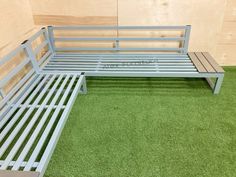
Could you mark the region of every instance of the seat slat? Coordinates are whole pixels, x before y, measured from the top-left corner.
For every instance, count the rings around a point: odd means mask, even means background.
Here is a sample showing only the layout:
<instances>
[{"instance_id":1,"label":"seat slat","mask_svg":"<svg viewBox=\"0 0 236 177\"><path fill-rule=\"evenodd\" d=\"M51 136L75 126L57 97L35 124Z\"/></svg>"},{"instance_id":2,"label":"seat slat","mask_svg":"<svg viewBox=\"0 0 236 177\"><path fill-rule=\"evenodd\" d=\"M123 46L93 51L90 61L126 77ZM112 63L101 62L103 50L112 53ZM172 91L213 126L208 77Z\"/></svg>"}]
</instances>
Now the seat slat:
<instances>
[{"instance_id":1,"label":"seat slat","mask_svg":"<svg viewBox=\"0 0 236 177\"><path fill-rule=\"evenodd\" d=\"M114 55L112 56L66 56L62 57L58 56L53 56L52 59L72 59L77 60L75 59L83 60L81 59L92 60L96 60L100 59L105 60L132 60L149 59L180 59L189 59L187 55L185 56L167 56L169 55L163 56L147 55L127 56L118 56Z\"/></svg>"},{"instance_id":2,"label":"seat slat","mask_svg":"<svg viewBox=\"0 0 236 177\"><path fill-rule=\"evenodd\" d=\"M165 55L161 54L149 55L145 54L138 54L134 55L126 54L99 54L101 55L83 54L74 55L68 54L62 54L62 56L57 54L52 57L43 70L47 72L50 71L67 71L74 72L78 71L85 72L92 72L96 73L100 71L109 72L128 72L132 73L141 72L146 73L151 72L155 73L164 72L190 72L188 73L196 72L197 74L197 70L194 64L191 60L187 54L169 54Z\"/></svg>"},{"instance_id":3,"label":"seat slat","mask_svg":"<svg viewBox=\"0 0 236 177\"><path fill-rule=\"evenodd\" d=\"M58 119L64 123L65 123L67 117L64 115L68 115L72 105L80 89L84 82L84 79L80 76L76 74L47 74L39 76L35 83L36 87L33 92L31 91L28 92L29 96L22 105L22 100L10 106L12 108L18 108L13 118L3 129L0 136L4 138L12 126L22 113L23 116L3 143L0 149L0 156L2 159L0 162L0 175L5 174L5 170L11 174L9 170L16 171L21 169L22 167L24 171L34 171L40 163L40 168L45 168L47 164L45 161L45 156L43 157L43 161L35 162L35 161L42 149L43 145L45 145L48 136L51 131L54 131L54 126ZM46 153L50 152L51 154L54 148L48 145ZM31 152L32 146L34 150L30 156L29 160L25 160L25 157ZM41 131L40 139L36 141L37 138ZM22 111L17 114L23 107L26 112ZM22 146L28 136L29 137L23 147ZM36 146L33 147L34 142L36 142ZM60 135L60 134L56 135L57 139ZM49 120L45 126L46 120ZM18 133L21 129L23 132ZM19 153L18 157L14 156ZM35 94L39 92L39 96ZM54 141L55 137L51 137ZM61 126L61 123L56 127ZM58 130L53 134L58 133ZM33 100L32 100L35 96L37 97ZM6 151L8 147L11 148ZM15 115L19 115L16 118Z\"/></svg>"},{"instance_id":4,"label":"seat slat","mask_svg":"<svg viewBox=\"0 0 236 177\"><path fill-rule=\"evenodd\" d=\"M41 150L41 149L44 144L46 139L54 124L58 115L59 114L61 109L59 109L63 106L66 99L73 85L76 78L74 75L70 82L66 89L66 90L63 95L63 96L60 101L58 105L58 106L55 111L51 117L49 122L48 123L35 148L28 161L26 167L25 165L24 171L29 171L32 167L33 164ZM61 93L63 89L65 84L66 84L69 77L67 76L62 85L64 86L59 88L61 89L57 92L60 93Z\"/></svg>"},{"instance_id":5,"label":"seat slat","mask_svg":"<svg viewBox=\"0 0 236 177\"><path fill-rule=\"evenodd\" d=\"M12 161L9 163L9 167L12 167L16 162L17 161ZM39 163L38 162L34 162L33 168L36 168L37 167ZM21 165L21 167L24 167L25 166L27 162L25 160ZM4 162L4 160L0 160L0 167Z\"/></svg>"},{"instance_id":6,"label":"seat slat","mask_svg":"<svg viewBox=\"0 0 236 177\"><path fill-rule=\"evenodd\" d=\"M100 62L104 64L109 63L107 64L112 63L119 63L136 62L150 62L158 64L159 63L171 63L175 64L176 63L180 63L184 64L185 63L191 63L191 60L179 60L181 59L172 60L168 59L162 60L159 59L158 61L148 60L117 60L119 59L115 60L108 60L110 61L102 60L95 60L91 61L90 59L90 61L86 60L74 60L67 59L63 60L52 60L48 63L50 64L51 63L58 63L62 62L69 63L86 64L96 64Z\"/></svg>"},{"instance_id":7,"label":"seat slat","mask_svg":"<svg viewBox=\"0 0 236 177\"><path fill-rule=\"evenodd\" d=\"M212 73L217 72L215 70L211 65L202 54L201 52L196 52L195 54L198 58L199 60L205 68L207 72L211 72Z\"/></svg>"},{"instance_id":8,"label":"seat slat","mask_svg":"<svg viewBox=\"0 0 236 177\"><path fill-rule=\"evenodd\" d=\"M12 105L14 101L12 100L13 101L8 101L8 105L1 111L3 112L1 116L0 114L0 130L4 124L5 124L7 120L8 121L10 117L21 103L25 100L28 95L34 88L41 79L44 76L42 75L36 75L35 78L34 77L31 83L30 81L29 86L26 87L26 89L23 89L21 94L17 96L20 96L20 98L16 101L14 105L17 105L12 107L9 105ZM3 100L2 100L3 104L7 101ZM6 99L9 95L6 97L5 97ZM6 110L6 114L5 112ZM7 111L8 110L10 111Z\"/></svg>"},{"instance_id":9,"label":"seat slat","mask_svg":"<svg viewBox=\"0 0 236 177\"><path fill-rule=\"evenodd\" d=\"M48 105L46 105L45 104L44 109L46 109L50 106ZM22 104L17 107L19 108L23 107L23 104ZM28 105L27 108L29 108L33 106L32 104L30 105ZM54 105L53 109L57 108L58 105ZM42 105L37 105L36 108L38 108ZM66 107L64 106L61 108L64 109ZM13 104L12 107L14 106Z\"/></svg>"},{"instance_id":10,"label":"seat slat","mask_svg":"<svg viewBox=\"0 0 236 177\"><path fill-rule=\"evenodd\" d=\"M35 109L42 97L45 96L46 91L48 88L52 83L53 80L54 82L55 77L52 77L50 81L52 82L48 82L46 86L43 89L38 96L34 101L33 104L35 106L30 107L26 112L13 130L10 134L8 138L6 139L1 147L0 152L0 156L2 156L14 139L18 133L25 124L26 122L29 118L32 113ZM9 131L10 129L14 124L12 123L6 126L1 133L0 137L1 139L2 140ZM13 122L14 122L20 118L21 114L17 114L19 115L13 117L14 121L10 121ZM2 165L0 169L2 169L4 168ZM46 99L50 100L49 99L50 97ZM54 87L56 85L55 83ZM25 105L26 106L29 104Z\"/></svg>"},{"instance_id":11,"label":"seat slat","mask_svg":"<svg viewBox=\"0 0 236 177\"><path fill-rule=\"evenodd\" d=\"M204 57L205 57L215 70L215 71L220 73L224 73L224 72L223 68L218 65L211 55L207 52L204 52L202 53Z\"/></svg>"},{"instance_id":12,"label":"seat slat","mask_svg":"<svg viewBox=\"0 0 236 177\"><path fill-rule=\"evenodd\" d=\"M121 68L128 69L148 69L155 68L157 65L160 68L171 68L175 69L182 68L195 68L195 66L191 65L183 65L159 64L149 63L151 64L134 64L136 63L132 64L133 63L129 64L130 63L124 64L117 64L119 63L111 64L105 64L101 63L99 66L99 64L95 65L84 65L76 64L72 65L70 64L65 65L61 64L49 64L44 68L54 68L58 67L73 68L78 68L89 69L98 68L102 69L111 68L123 69Z\"/></svg>"},{"instance_id":13,"label":"seat slat","mask_svg":"<svg viewBox=\"0 0 236 177\"><path fill-rule=\"evenodd\" d=\"M185 71L198 71L194 68L189 68L191 69L185 68L187 69L181 68L152 68L148 69L142 68L124 68L91 68L80 68L72 67L74 68L57 67L53 67L47 66L49 67L45 67L44 71L49 71L53 70L60 71L82 71L86 72L87 71L96 72L97 70L101 71L105 71L116 72L122 71L133 72L152 72L171 71L169 72L174 71L180 72Z\"/></svg>"},{"instance_id":14,"label":"seat slat","mask_svg":"<svg viewBox=\"0 0 236 177\"><path fill-rule=\"evenodd\" d=\"M87 66L85 65L90 66L97 65L99 62L88 63L84 62L69 62L65 61L61 62L62 61L54 62L56 61L52 61L47 64L48 65L66 65L64 66L71 65L76 65ZM176 66L183 65L192 65L193 67L193 63L189 62L170 62L166 61L168 62L153 62L147 63L149 62L143 63L145 62L141 63L135 63L135 64L143 66L148 66L153 64L164 65L162 66L167 65L178 65ZM101 62L99 63L104 65L109 64L120 64L118 65L124 64L121 62ZM129 62L125 62L127 63L124 63L125 64L129 64Z\"/></svg>"},{"instance_id":15,"label":"seat slat","mask_svg":"<svg viewBox=\"0 0 236 177\"><path fill-rule=\"evenodd\" d=\"M49 106L46 111L43 115L43 117L41 117L37 127L35 129L33 133L30 137L30 138L24 148L16 162L16 163L13 167L14 170L18 169L23 161L25 157L30 150L30 149L35 141L36 138L46 121L53 108L53 107L59 98L59 97L61 94L63 89L67 82L69 78L69 76L67 76L64 80L62 84L61 83L60 88L55 95L54 95L52 100ZM58 85L61 81L63 77L62 78L62 74L54 85ZM53 87L49 93L50 94L52 94L48 97L50 98L54 91L56 87ZM40 111L35 114L34 117L37 116L37 118L39 114L36 114L39 113L43 110L40 110ZM48 101L47 99L46 103ZM58 108L59 107L55 108L58 109ZM28 165L28 162L27 163Z\"/></svg>"},{"instance_id":16,"label":"seat slat","mask_svg":"<svg viewBox=\"0 0 236 177\"><path fill-rule=\"evenodd\" d=\"M199 72L207 72L207 70L205 68L199 60L197 56L196 57L195 53L191 52L187 54L189 55L189 56L192 61L196 67Z\"/></svg>"},{"instance_id":17,"label":"seat slat","mask_svg":"<svg viewBox=\"0 0 236 177\"><path fill-rule=\"evenodd\" d=\"M196 67L191 63L151 63L147 64L131 63L106 63L88 64L65 64L67 65L61 64L51 64L51 63L44 67L46 68L43 69L48 68L73 68L82 68L86 69L93 68L119 68L137 68L135 69L144 68L151 68L157 66L159 66L160 68L164 67L162 68L168 67L172 68L187 67Z\"/></svg>"},{"instance_id":18,"label":"seat slat","mask_svg":"<svg viewBox=\"0 0 236 177\"><path fill-rule=\"evenodd\" d=\"M9 153L5 160L3 165L0 168L2 170L7 168L9 164L11 160L12 161L14 156L17 152L24 141L28 134L31 130L35 123L38 119L44 108L44 107L47 103L53 94L54 89L56 89L57 85L61 82L60 76L57 81L53 86L51 90L46 96L46 97L43 102L37 110L33 117L29 122L23 132L20 136L15 144ZM51 109L47 109L47 110L44 115L47 114L48 112L48 115L47 115L43 117L48 117L49 113L51 113L47 111ZM52 103L53 107L55 105L53 103L57 101L53 100ZM34 105L32 109L33 109L37 107L33 104ZM41 125L40 122L38 126L42 125L43 127L43 122ZM53 80L57 77L53 76ZM40 121L44 120L42 117ZM57 98L55 95L54 99ZM34 142L33 140L32 142Z\"/></svg>"},{"instance_id":19,"label":"seat slat","mask_svg":"<svg viewBox=\"0 0 236 177\"><path fill-rule=\"evenodd\" d=\"M54 57L125 57L123 56L128 57L150 56L167 57L184 57L188 56L185 54L177 53L164 53L166 54L158 53L159 54L153 53L138 53L140 54L134 53L136 54L132 53L71 53L73 52L67 53L69 52L65 53L57 52Z\"/></svg>"},{"instance_id":20,"label":"seat slat","mask_svg":"<svg viewBox=\"0 0 236 177\"><path fill-rule=\"evenodd\" d=\"M6 126L1 132L0 137L0 142L3 139L10 129L18 119L25 110L26 108L30 103L38 92L42 87L46 81L48 77L45 77L41 82L36 88L33 92L27 99L23 105L17 112L14 116ZM17 105L23 103L21 102L25 100L21 100L17 102L13 107L6 115L4 118L0 123L0 128L2 128L5 124L11 117L18 107ZM29 91L28 95L30 93ZM43 95L41 96L40 94L41 98Z\"/></svg>"},{"instance_id":21,"label":"seat slat","mask_svg":"<svg viewBox=\"0 0 236 177\"><path fill-rule=\"evenodd\" d=\"M82 84L86 82L85 80L85 76L83 75L81 76L80 76L77 82L69 99L66 107L55 129L47 146L36 170L37 171L45 171L45 163L46 165L49 161L52 155L52 151L55 149L56 145L61 133L64 126L68 117L69 113L82 85Z\"/></svg>"}]
</instances>

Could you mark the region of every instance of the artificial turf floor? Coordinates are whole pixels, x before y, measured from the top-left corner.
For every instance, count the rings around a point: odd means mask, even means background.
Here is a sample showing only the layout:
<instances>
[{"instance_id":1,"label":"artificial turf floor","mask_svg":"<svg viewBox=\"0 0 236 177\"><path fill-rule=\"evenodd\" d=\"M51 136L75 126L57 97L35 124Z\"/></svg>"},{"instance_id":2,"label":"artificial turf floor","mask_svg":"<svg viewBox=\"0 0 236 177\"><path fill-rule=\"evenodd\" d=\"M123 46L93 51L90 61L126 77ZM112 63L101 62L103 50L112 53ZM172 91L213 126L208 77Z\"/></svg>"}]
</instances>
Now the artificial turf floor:
<instances>
[{"instance_id":1,"label":"artificial turf floor","mask_svg":"<svg viewBox=\"0 0 236 177\"><path fill-rule=\"evenodd\" d=\"M226 72L222 89L220 95L213 95L206 81L199 79L174 79L152 78L136 78L131 79L125 78L121 79L101 78L93 78L87 79L88 95L79 95L74 105L55 151L45 174L45 177L232 177L236 176L236 67L225 68Z\"/></svg>"}]
</instances>

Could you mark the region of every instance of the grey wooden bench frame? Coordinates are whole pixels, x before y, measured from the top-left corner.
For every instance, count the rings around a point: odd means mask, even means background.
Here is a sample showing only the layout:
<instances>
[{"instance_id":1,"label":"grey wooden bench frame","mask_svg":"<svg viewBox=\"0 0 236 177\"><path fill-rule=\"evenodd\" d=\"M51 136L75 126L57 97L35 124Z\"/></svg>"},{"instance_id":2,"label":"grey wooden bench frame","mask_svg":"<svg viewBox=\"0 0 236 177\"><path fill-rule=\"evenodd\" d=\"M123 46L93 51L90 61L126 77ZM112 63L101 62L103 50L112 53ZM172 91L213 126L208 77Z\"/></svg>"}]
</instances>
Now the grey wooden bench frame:
<instances>
[{"instance_id":1,"label":"grey wooden bench frame","mask_svg":"<svg viewBox=\"0 0 236 177\"><path fill-rule=\"evenodd\" d=\"M59 73L57 74L39 73L39 66L45 55L50 56L46 53L39 61L36 61L29 44L32 40L29 40L22 43L23 44L0 61L2 65L9 61L22 52L26 54L26 56L21 63L5 76L0 82L2 99L0 103L1 112L0 117L0 177L30 177L43 176L47 166L66 121L78 93L86 93L86 82L84 73L74 74ZM9 93L5 94L2 88L27 65L31 65L32 69L13 87Z\"/></svg>"},{"instance_id":2,"label":"grey wooden bench frame","mask_svg":"<svg viewBox=\"0 0 236 177\"><path fill-rule=\"evenodd\" d=\"M114 27L110 26L102 27L55 27L49 26L47 29L43 28L30 38L22 43L22 45L0 60L0 65L3 65L12 59L19 53L23 52L27 55L24 60L4 77L0 82L0 95L2 99L0 103L0 170L0 176L43 176L72 106L78 94L87 92L85 76L128 77L182 77L205 78L212 88L215 94L219 93L224 75L224 71L207 52L188 53L188 45L191 26L177 26L133 27L129 26L123 27ZM183 30L185 34L181 37L137 38L126 38L122 37L110 38L80 38L54 37L55 30L118 30L159 30ZM183 44L177 48L126 48L121 45L122 41L179 41ZM114 46L110 48L83 48L67 47L61 48L56 45L57 41L63 42L68 41L109 41L114 42ZM31 70L6 94L3 88L27 65L33 66ZM31 43L41 36L45 38L34 50ZM49 48L39 60L36 55L46 47ZM93 54L89 53L81 53L78 51L100 51L100 53ZM166 51L162 54L149 53L149 51ZM121 53L121 51L132 51L135 53ZM210 78L216 78L215 83ZM104 53L109 50L113 53ZM138 53L143 50L146 53Z\"/></svg>"},{"instance_id":3,"label":"grey wooden bench frame","mask_svg":"<svg viewBox=\"0 0 236 177\"><path fill-rule=\"evenodd\" d=\"M106 26L49 26L48 28L50 41L54 55L50 57L49 61L46 66L41 70L44 72L71 72L69 73L85 72L86 76L129 77L173 77L196 78L205 78L212 88L214 94L218 94L221 87L224 75L224 71L207 52L199 53L188 53L188 48L191 25L185 26ZM125 30L126 31L154 31L182 31L183 35L180 37L171 37L166 36L158 37L119 37L119 33ZM68 32L81 31L106 31L113 30L117 31L117 37L68 37L61 36L55 33L62 31ZM181 43L178 48L161 47L147 47L143 48L137 47L126 47L122 46L122 41L139 42L171 42L176 41ZM59 47L56 42L69 42L97 42L108 41L114 43L113 47L64 47ZM99 52L100 53L92 54L89 52ZM212 78L216 78L216 82L212 81ZM123 52L132 52L132 54L128 53ZM162 52L161 54L156 52ZM110 52L109 54L105 52Z\"/></svg>"}]
</instances>

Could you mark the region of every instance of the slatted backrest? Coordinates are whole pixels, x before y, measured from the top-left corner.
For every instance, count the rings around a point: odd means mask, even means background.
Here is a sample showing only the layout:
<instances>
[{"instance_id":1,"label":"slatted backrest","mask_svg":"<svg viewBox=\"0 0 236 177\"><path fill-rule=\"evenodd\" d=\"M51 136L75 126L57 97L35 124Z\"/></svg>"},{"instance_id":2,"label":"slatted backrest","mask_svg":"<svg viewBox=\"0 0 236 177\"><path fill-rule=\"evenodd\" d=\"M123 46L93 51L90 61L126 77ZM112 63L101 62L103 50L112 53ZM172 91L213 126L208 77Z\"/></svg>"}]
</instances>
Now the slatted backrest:
<instances>
[{"instance_id":1,"label":"slatted backrest","mask_svg":"<svg viewBox=\"0 0 236 177\"><path fill-rule=\"evenodd\" d=\"M47 30L45 29L47 28L43 28L40 30L35 34L27 40L26 40L25 44L27 49L30 56L30 58L31 58L35 59L32 61L36 61L36 65L40 66L39 67L39 68L35 68L37 71L44 63L53 53L50 43Z\"/></svg>"},{"instance_id":2,"label":"slatted backrest","mask_svg":"<svg viewBox=\"0 0 236 177\"><path fill-rule=\"evenodd\" d=\"M33 65L32 60L30 59L25 46L21 45L0 60L1 75L0 82L0 89L1 97L0 108L1 108L16 94L18 90L22 88L26 82L30 79L35 72Z\"/></svg>"},{"instance_id":3,"label":"slatted backrest","mask_svg":"<svg viewBox=\"0 0 236 177\"><path fill-rule=\"evenodd\" d=\"M22 94L19 92L32 77L36 73L40 73L41 67L44 63L53 53L51 48L47 31L44 27L35 34L27 40L25 41L18 47L0 60L0 110L5 106L17 98L17 94L18 95Z\"/></svg>"},{"instance_id":4,"label":"slatted backrest","mask_svg":"<svg viewBox=\"0 0 236 177\"><path fill-rule=\"evenodd\" d=\"M115 52L149 52L161 52L168 53L172 52L183 53L187 53L191 26L187 25L188 26L54 26L48 26L49 35L52 47L54 51L59 52L70 52L93 51L108 52L106 51ZM174 47L170 47L170 43L174 43ZM160 45L156 43L158 43L163 43ZM77 42L78 46L75 46ZM93 33L94 31L93 35L89 35Z\"/></svg>"}]
</instances>

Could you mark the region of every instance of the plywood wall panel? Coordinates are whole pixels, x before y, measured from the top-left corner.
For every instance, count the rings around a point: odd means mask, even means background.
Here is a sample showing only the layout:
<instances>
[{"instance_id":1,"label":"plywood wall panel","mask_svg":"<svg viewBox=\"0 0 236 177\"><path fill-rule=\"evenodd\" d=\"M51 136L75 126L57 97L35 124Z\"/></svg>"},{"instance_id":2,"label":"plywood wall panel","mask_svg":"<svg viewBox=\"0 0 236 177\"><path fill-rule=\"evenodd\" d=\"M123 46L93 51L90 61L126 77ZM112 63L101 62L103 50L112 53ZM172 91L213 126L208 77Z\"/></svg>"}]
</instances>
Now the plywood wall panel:
<instances>
[{"instance_id":1,"label":"plywood wall panel","mask_svg":"<svg viewBox=\"0 0 236 177\"><path fill-rule=\"evenodd\" d=\"M224 20L227 21L231 21L232 23L232 21L236 22L236 0L227 0L227 4L226 9L224 15Z\"/></svg>"},{"instance_id":2,"label":"plywood wall panel","mask_svg":"<svg viewBox=\"0 0 236 177\"><path fill-rule=\"evenodd\" d=\"M184 25L188 24L192 25L192 31L190 41L190 51L209 51L221 64L230 65L234 62L233 56L236 39L235 35L236 13L236 0L177 0L101 0L97 1L91 0L34 0L2 0L0 6L1 13L0 20L1 29L0 30L0 57L13 48L22 41L30 36L35 30L35 25L41 26L50 25L134 25ZM224 52L221 48L225 48Z\"/></svg>"},{"instance_id":3,"label":"plywood wall panel","mask_svg":"<svg viewBox=\"0 0 236 177\"><path fill-rule=\"evenodd\" d=\"M233 45L231 44L236 44L236 22L229 22L225 21L222 26L222 31L221 29L220 37L218 43L221 44L228 44Z\"/></svg>"},{"instance_id":4,"label":"plywood wall panel","mask_svg":"<svg viewBox=\"0 0 236 177\"><path fill-rule=\"evenodd\" d=\"M223 44L219 44L218 46L217 44L217 49L214 57L216 57L217 58L220 65L236 65L236 44L232 45Z\"/></svg>"},{"instance_id":5,"label":"plywood wall panel","mask_svg":"<svg viewBox=\"0 0 236 177\"><path fill-rule=\"evenodd\" d=\"M0 20L0 55L0 59L15 48L22 44L20 43L32 35L36 30L35 28L30 4L28 0L1 0L0 7L0 13L1 11ZM11 70L19 65L25 57L25 55L18 55L11 60L0 67L0 78L2 78L10 72ZM31 66L26 66L28 67L23 68L20 73L11 79L11 80L3 89L6 93L26 74L27 74Z\"/></svg>"},{"instance_id":6,"label":"plywood wall panel","mask_svg":"<svg viewBox=\"0 0 236 177\"><path fill-rule=\"evenodd\" d=\"M227 4L224 13L224 21L222 25L218 41L217 40L217 45L215 55L214 55L218 60L221 65L236 65L236 19L236 1L234 0L227 0Z\"/></svg>"},{"instance_id":7,"label":"plywood wall panel","mask_svg":"<svg viewBox=\"0 0 236 177\"><path fill-rule=\"evenodd\" d=\"M31 9L30 4L28 0L1 0L0 7L0 13L1 11L0 19L0 50L0 58L17 46L20 43L33 33L34 29L34 23Z\"/></svg>"},{"instance_id":8,"label":"plywood wall panel","mask_svg":"<svg viewBox=\"0 0 236 177\"><path fill-rule=\"evenodd\" d=\"M32 7L33 15L40 15L38 14L47 15L61 15L82 16L88 16L92 15L92 16L96 15L101 16L116 16L117 14L117 1L115 0L98 0L100 1L92 0L42 0L30 0Z\"/></svg>"},{"instance_id":9,"label":"plywood wall panel","mask_svg":"<svg viewBox=\"0 0 236 177\"><path fill-rule=\"evenodd\" d=\"M34 15L34 21L36 25L76 25L117 25L117 17L115 16L82 16L82 17L62 15Z\"/></svg>"},{"instance_id":10,"label":"plywood wall panel","mask_svg":"<svg viewBox=\"0 0 236 177\"><path fill-rule=\"evenodd\" d=\"M222 64L228 65L234 63L231 59L233 52L229 50L233 50L236 38L235 33L236 9L236 1L234 0L182 0L123 0L102 0L98 1L90 0L49 0L30 0L36 26L37 25L117 25L115 24L124 25L184 25L188 24L192 25L192 29L189 48L190 51L208 51ZM226 48L225 52L219 48ZM228 44L232 47L227 48Z\"/></svg>"},{"instance_id":11,"label":"plywood wall panel","mask_svg":"<svg viewBox=\"0 0 236 177\"><path fill-rule=\"evenodd\" d=\"M220 33L223 20L224 8L226 4L226 0L197 0L199 1L191 0L178 0L180 1L172 0L145 0L147 1L139 0L119 0L118 7L119 21L119 25L184 25L188 24L192 25L192 29L190 41L190 51L208 51L214 54L215 52L219 33Z\"/></svg>"},{"instance_id":12,"label":"plywood wall panel","mask_svg":"<svg viewBox=\"0 0 236 177\"><path fill-rule=\"evenodd\" d=\"M32 9L35 22L36 25L50 25L48 24L55 25L117 25L117 0L101 0L97 1L91 0L66 0L68 1L60 0L40 0L42 1L35 0L31 0Z\"/></svg>"}]
</instances>

